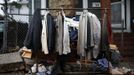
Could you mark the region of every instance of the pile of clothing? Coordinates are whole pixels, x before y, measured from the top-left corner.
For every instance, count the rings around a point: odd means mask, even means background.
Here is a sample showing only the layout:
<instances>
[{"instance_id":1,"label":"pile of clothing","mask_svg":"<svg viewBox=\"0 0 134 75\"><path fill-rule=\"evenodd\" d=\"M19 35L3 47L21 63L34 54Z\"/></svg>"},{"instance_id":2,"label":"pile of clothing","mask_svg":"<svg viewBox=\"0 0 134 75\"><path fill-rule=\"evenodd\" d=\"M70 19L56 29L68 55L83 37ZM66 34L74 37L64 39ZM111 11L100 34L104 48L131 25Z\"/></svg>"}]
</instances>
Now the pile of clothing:
<instances>
[{"instance_id":1,"label":"pile of clothing","mask_svg":"<svg viewBox=\"0 0 134 75\"><path fill-rule=\"evenodd\" d=\"M123 74L129 75L133 75L131 69L124 67L120 68L116 67L116 68L111 69L111 74L114 75L125 75Z\"/></svg>"},{"instance_id":2,"label":"pile of clothing","mask_svg":"<svg viewBox=\"0 0 134 75\"><path fill-rule=\"evenodd\" d=\"M34 73L36 73L36 75L52 75L52 70L53 72L54 65L46 66L42 64L34 64L31 68L31 72Z\"/></svg>"}]
</instances>

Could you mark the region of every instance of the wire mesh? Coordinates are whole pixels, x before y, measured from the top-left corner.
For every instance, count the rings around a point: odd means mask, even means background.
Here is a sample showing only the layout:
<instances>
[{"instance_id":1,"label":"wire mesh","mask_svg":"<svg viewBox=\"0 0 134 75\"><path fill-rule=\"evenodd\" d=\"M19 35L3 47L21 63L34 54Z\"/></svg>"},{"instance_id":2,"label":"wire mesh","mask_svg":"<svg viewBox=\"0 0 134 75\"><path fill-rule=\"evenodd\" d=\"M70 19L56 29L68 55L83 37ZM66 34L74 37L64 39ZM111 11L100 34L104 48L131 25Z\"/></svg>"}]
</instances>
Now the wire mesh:
<instances>
[{"instance_id":1,"label":"wire mesh","mask_svg":"<svg viewBox=\"0 0 134 75\"><path fill-rule=\"evenodd\" d=\"M7 36L7 47L9 48L5 49L2 49L3 39L2 40L3 36L3 33L0 34L0 39L1 37L0 43L1 51L0 49L0 54L9 53L10 52L19 51L17 50L23 46L23 42L25 38L27 32L28 26L28 24L26 23L18 22L12 21L14 22L10 22L8 23Z\"/></svg>"}]
</instances>

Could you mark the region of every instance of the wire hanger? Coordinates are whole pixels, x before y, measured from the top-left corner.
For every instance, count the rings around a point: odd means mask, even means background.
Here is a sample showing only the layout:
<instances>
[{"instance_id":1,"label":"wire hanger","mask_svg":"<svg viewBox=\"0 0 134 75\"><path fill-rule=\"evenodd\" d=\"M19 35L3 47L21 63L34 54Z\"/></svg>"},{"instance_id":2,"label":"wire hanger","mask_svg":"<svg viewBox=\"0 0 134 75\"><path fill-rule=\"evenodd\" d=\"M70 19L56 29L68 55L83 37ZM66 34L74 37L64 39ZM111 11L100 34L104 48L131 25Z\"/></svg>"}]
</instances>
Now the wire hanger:
<instances>
[{"instance_id":1,"label":"wire hanger","mask_svg":"<svg viewBox=\"0 0 134 75\"><path fill-rule=\"evenodd\" d=\"M61 8L61 12L65 19L65 13L63 9L63 7L59 7Z\"/></svg>"}]
</instances>

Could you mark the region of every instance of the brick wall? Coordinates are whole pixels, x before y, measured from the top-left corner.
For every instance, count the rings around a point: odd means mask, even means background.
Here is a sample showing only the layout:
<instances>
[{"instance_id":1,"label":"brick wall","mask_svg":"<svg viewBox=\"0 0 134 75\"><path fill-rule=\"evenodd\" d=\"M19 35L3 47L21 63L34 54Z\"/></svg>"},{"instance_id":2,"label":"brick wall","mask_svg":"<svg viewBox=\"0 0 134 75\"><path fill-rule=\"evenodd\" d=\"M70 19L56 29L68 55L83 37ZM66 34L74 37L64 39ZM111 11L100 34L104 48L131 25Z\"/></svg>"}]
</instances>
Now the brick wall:
<instances>
[{"instance_id":1,"label":"brick wall","mask_svg":"<svg viewBox=\"0 0 134 75\"><path fill-rule=\"evenodd\" d=\"M72 9L70 8L75 8L75 0L49 0L49 8L58 8L62 7L63 8L67 8ZM74 16L75 14L75 10L64 10L64 11L67 17L68 16ZM56 15L59 10L54 10L52 11L49 12L54 16Z\"/></svg>"}]
</instances>

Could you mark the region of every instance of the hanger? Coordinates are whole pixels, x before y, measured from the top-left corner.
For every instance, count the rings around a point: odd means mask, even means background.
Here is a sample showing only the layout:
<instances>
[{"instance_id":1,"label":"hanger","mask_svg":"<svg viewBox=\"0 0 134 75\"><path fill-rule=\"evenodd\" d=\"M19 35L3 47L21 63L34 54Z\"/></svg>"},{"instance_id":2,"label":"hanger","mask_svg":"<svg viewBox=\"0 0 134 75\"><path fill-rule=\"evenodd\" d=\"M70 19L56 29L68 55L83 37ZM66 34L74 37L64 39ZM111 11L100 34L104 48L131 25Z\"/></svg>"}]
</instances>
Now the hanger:
<instances>
[{"instance_id":1,"label":"hanger","mask_svg":"<svg viewBox=\"0 0 134 75\"><path fill-rule=\"evenodd\" d=\"M88 12L88 10L83 10L83 12L84 14Z\"/></svg>"},{"instance_id":2,"label":"hanger","mask_svg":"<svg viewBox=\"0 0 134 75\"><path fill-rule=\"evenodd\" d=\"M60 8L63 13L63 7L60 7Z\"/></svg>"},{"instance_id":3,"label":"hanger","mask_svg":"<svg viewBox=\"0 0 134 75\"><path fill-rule=\"evenodd\" d=\"M59 7L61 8L61 12L64 18L65 18L65 14L63 10L63 7Z\"/></svg>"}]
</instances>

